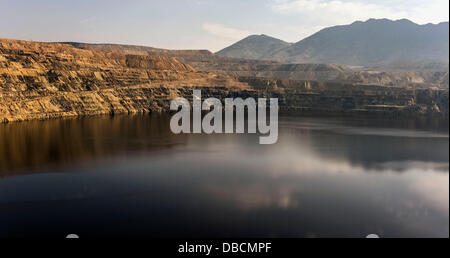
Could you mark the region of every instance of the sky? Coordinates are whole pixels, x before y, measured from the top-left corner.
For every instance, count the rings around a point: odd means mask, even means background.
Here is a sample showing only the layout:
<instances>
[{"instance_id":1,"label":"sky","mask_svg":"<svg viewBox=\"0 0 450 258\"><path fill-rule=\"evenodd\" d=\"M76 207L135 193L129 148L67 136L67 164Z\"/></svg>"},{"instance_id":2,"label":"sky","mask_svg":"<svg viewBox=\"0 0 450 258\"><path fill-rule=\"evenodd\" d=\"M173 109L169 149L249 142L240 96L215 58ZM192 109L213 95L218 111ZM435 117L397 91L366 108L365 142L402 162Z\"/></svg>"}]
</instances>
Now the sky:
<instances>
[{"instance_id":1,"label":"sky","mask_svg":"<svg viewBox=\"0 0 450 258\"><path fill-rule=\"evenodd\" d=\"M207 49L215 52L251 34L265 34L290 42L296 42L326 27L349 24L355 21L364 21L371 18L408 19L419 24L437 23L449 20L449 0L273 0L111 0L0 0L1 11L0 18L0 38L7 38L38 41L70 41L92 43L115 43L141 45L171 49Z\"/></svg>"}]
</instances>

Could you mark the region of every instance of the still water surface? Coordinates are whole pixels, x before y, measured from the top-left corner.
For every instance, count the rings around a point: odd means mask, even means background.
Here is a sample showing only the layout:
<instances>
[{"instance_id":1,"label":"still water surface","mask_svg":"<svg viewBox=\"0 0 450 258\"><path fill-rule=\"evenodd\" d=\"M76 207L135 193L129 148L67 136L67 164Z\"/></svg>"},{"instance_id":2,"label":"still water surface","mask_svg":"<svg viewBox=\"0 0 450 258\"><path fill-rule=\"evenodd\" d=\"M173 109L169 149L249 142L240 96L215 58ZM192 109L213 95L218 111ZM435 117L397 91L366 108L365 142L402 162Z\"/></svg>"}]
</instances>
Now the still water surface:
<instances>
[{"instance_id":1,"label":"still water surface","mask_svg":"<svg viewBox=\"0 0 450 258\"><path fill-rule=\"evenodd\" d=\"M16 123L0 125L0 236L44 236L63 237L72 232L82 236L218 237L362 237L375 233L383 237L449 237L449 144L448 121L429 119L411 119L395 120L370 117L308 117L295 115L281 116L279 142L270 146L259 145L259 135L173 135L169 129L169 118L164 116L137 115L133 116L97 117Z\"/></svg>"}]
</instances>

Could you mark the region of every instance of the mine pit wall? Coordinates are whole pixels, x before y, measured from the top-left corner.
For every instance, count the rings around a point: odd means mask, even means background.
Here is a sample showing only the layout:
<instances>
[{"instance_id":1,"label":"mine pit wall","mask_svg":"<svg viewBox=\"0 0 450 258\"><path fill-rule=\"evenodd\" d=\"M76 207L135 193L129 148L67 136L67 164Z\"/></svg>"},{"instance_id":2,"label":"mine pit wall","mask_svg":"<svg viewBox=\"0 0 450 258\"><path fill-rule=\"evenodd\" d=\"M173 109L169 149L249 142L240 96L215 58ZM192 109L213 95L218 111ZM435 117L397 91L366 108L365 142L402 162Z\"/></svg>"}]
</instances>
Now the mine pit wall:
<instances>
[{"instance_id":1,"label":"mine pit wall","mask_svg":"<svg viewBox=\"0 0 450 258\"><path fill-rule=\"evenodd\" d=\"M190 87L206 85L210 87L224 85L232 88L245 89L244 85L226 76L219 76L206 72L198 72L190 66L183 63L172 57L150 56L141 56L129 54L113 53L105 53L79 49L64 44L42 43L0 39L0 122L20 121L75 116L125 113L160 112L168 109L170 100L180 95L179 91L183 86Z\"/></svg>"},{"instance_id":2,"label":"mine pit wall","mask_svg":"<svg viewBox=\"0 0 450 258\"><path fill-rule=\"evenodd\" d=\"M367 85L356 85L332 82L299 81L295 80L278 80L248 77L241 77L239 80L248 84L262 95L268 97L274 97L279 99L280 109L285 110L312 111L343 112L393 112L401 114L430 114L444 116L448 117L449 109L449 97L447 89L411 89L407 88Z\"/></svg>"},{"instance_id":3,"label":"mine pit wall","mask_svg":"<svg viewBox=\"0 0 450 258\"><path fill-rule=\"evenodd\" d=\"M196 78L196 73L187 74L164 71L111 70L94 72L76 72L54 71L56 75L50 74L31 76L11 76L2 78L7 81L0 93L0 121L4 122L77 116L111 114L161 112L167 112L170 108L170 101L178 96L191 100L194 89L201 89L203 99L213 97L223 100L227 98L261 98L278 98L280 110L295 111L355 112L392 113L413 115L422 114L430 114L448 117L448 90L426 90L364 85L355 85L326 82L279 80L252 78L240 78L239 81L249 86L248 88L240 88L225 86L208 86L209 83L227 85L227 82L210 82L206 81L202 84L193 84L182 86L186 84L181 77ZM157 83L151 83L152 79L157 79ZM149 72L156 73L148 76Z\"/></svg>"},{"instance_id":4,"label":"mine pit wall","mask_svg":"<svg viewBox=\"0 0 450 258\"><path fill-rule=\"evenodd\" d=\"M202 89L203 98L214 97L220 99L242 97L240 98L278 97L281 110L329 111L336 112L394 112L402 114L435 114L448 116L448 90L423 90L403 88L323 82L292 80L278 80L248 77L232 78L227 75L219 75L208 72L200 72L172 57L143 56L115 53L107 53L78 49L68 45L5 40L0 39L0 122L19 121L77 116L109 114L155 112L169 112L170 101L178 96L192 99L193 89Z\"/></svg>"},{"instance_id":5,"label":"mine pit wall","mask_svg":"<svg viewBox=\"0 0 450 258\"><path fill-rule=\"evenodd\" d=\"M127 114L161 112L166 112L170 111L170 101L177 97L184 97L189 100L192 100L193 89L201 89L205 99L209 97L215 97L220 99L241 97L245 98L250 97L258 97L256 91L236 89L227 87L189 86L173 87L141 85L143 86L123 87L93 91L71 92L62 92L42 97L18 98L3 98L0 104L0 122L5 122L35 120L41 120L54 118L97 115L114 114Z\"/></svg>"},{"instance_id":6,"label":"mine pit wall","mask_svg":"<svg viewBox=\"0 0 450 258\"><path fill-rule=\"evenodd\" d=\"M409 90L376 86L368 86L362 87L350 85L342 85L310 82L306 82L303 86L283 88L279 86L263 88L257 85L254 89L236 89L227 87L191 86L172 87L147 85L128 87L120 87L94 91L70 92L63 92L56 94L42 97L12 98L4 100L0 104L0 120L3 122L78 116L110 114L125 114L159 112L168 112L170 108L170 101L177 97L183 97L191 101L193 90L198 89L202 90L202 99L213 97L223 100L227 98L244 98L274 97L279 99L280 111L306 111L392 113L409 115L430 114L448 117L448 91L440 90Z\"/></svg>"}]
</instances>

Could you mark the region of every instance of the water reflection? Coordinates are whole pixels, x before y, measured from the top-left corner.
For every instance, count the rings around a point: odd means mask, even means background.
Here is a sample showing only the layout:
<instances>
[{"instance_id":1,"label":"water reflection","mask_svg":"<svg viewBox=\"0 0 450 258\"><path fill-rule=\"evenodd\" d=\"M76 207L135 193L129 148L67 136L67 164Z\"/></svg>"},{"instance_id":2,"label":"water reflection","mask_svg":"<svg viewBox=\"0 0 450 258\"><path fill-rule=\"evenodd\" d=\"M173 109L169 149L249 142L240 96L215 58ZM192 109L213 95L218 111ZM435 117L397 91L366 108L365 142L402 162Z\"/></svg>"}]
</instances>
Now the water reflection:
<instances>
[{"instance_id":1,"label":"water reflection","mask_svg":"<svg viewBox=\"0 0 450 258\"><path fill-rule=\"evenodd\" d=\"M258 135L173 135L168 131L168 117L142 116L122 116L39 122L12 124L0 129L2 140L8 143L1 147L1 160L8 160L9 152L19 156L2 167L0 186L0 236L10 235L57 236L76 231L79 235L108 236L268 237L363 237L372 232L385 237L432 237L449 235L449 219L448 127L438 121L435 125L414 121L391 121L356 118L304 117L290 116L281 118L279 143L271 146L258 145ZM59 156L52 156L52 152L60 152ZM38 156L32 159L21 155Z\"/></svg>"},{"instance_id":2,"label":"water reflection","mask_svg":"<svg viewBox=\"0 0 450 258\"><path fill-rule=\"evenodd\" d=\"M73 119L64 119L4 124L0 125L0 177L33 172L36 167L58 164L71 164L85 160L91 160L120 153L124 155L137 152L167 149L185 142L183 135L174 135L166 128L170 118L166 116L139 116L102 116Z\"/></svg>"},{"instance_id":3,"label":"water reflection","mask_svg":"<svg viewBox=\"0 0 450 258\"><path fill-rule=\"evenodd\" d=\"M317 118L299 119L295 117L286 118L280 125L291 134L297 134L299 143L304 144L305 134L313 141L309 143L309 150L313 148L314 152L333 160L345 160L370 170L380 170L387 168L401 172L411 166L420 166L426 170L429 166L445 172L449 170L448 158L449 154L448 145L448 120L435 119L427 120L420 119L390 120L372 118L368 119L339 119L333 118L329 119Z\"/></svg>"}]
</instances>

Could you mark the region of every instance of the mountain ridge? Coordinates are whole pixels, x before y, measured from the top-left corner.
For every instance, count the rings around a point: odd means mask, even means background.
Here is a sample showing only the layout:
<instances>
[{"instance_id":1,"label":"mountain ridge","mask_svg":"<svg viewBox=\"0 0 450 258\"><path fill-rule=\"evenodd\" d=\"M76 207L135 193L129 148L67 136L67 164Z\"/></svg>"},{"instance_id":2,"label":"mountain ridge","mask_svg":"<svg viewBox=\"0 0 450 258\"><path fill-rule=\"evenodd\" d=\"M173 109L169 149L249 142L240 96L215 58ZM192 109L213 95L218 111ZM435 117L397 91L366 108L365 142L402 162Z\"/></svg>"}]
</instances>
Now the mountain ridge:
<instances>
[{"instance_id":1,"label":"mountain ridge","mask_svg":"<svg viewBox=\"0 0 450 258\"><path fill-rule=\"evenodd\" d=\"M406 19L397 20L381 19L370 19L364 22L356 21L351 24L328 27L290 46L273 51L269 51L255 59L269 60L290 63L330 63L361 66L369 66L385 64L396 62L404 62L433 61L448 62L449 44L449 22L443 22L436 24L428 24L420 25ZM246 51L261 52L256 45L252 46L247 44ZM223 56L233 57L222 51L217 52ZM235 48L240 41L225 49ZM239 54L233 52L234 56Z\"/></svg>"}]
</instances>

